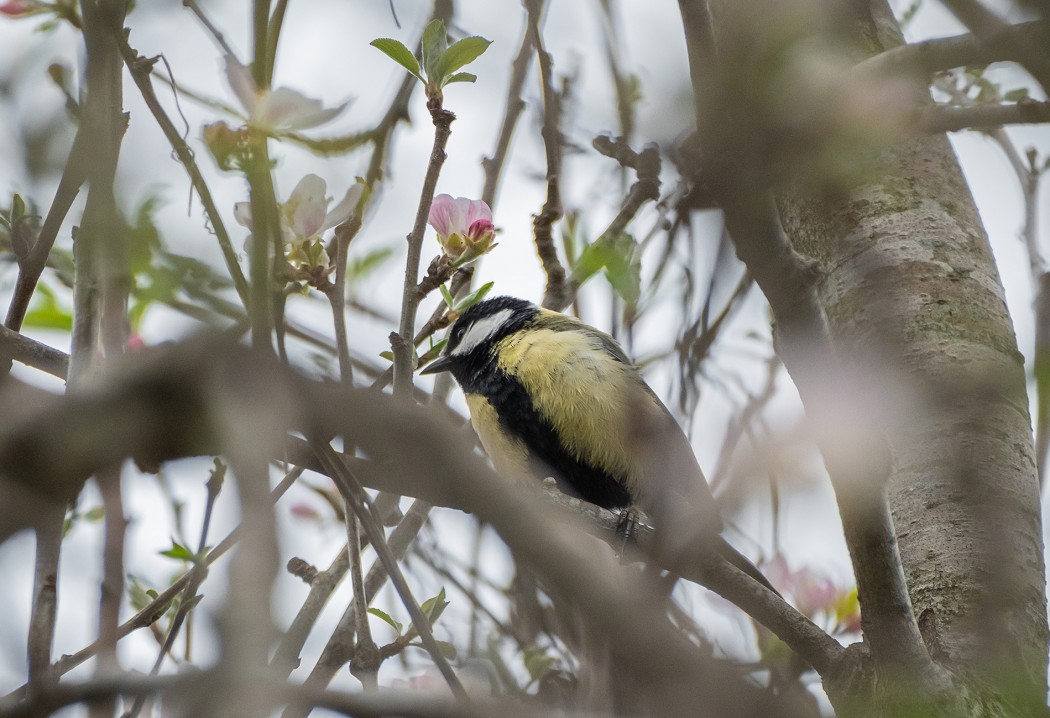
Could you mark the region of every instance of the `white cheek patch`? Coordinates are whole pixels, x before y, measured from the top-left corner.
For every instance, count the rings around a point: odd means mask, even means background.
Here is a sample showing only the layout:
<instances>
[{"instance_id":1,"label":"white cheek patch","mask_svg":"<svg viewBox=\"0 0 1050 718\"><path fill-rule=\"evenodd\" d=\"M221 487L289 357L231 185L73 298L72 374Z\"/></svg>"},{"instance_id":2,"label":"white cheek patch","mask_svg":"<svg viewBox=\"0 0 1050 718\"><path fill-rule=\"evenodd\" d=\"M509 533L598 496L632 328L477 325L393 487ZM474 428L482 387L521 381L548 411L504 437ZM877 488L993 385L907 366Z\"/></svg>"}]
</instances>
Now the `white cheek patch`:
<instances>
[{"instance_id":1,"label":"white cheek patch","mask_svg":"<svg viewBox=\"0 0 1050 718\"><path fill-rule=\"evenodd\" d=\"M498 332L507 321L514 315L514 311L510 309L505 309L481 319L470 325L460 342L451 352L450 356L460 356L468 354Z\"/></svg>"}]
</instances>

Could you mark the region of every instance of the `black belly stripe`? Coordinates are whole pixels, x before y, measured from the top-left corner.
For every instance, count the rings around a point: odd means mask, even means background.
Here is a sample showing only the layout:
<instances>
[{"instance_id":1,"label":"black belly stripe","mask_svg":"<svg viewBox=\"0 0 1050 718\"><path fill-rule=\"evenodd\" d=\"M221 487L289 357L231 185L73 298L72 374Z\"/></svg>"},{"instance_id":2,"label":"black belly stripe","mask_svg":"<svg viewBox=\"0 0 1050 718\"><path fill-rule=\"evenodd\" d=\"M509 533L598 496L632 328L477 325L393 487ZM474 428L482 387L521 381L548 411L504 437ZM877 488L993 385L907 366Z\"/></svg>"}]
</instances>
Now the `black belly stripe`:
<instances>
[{"instance_id":1,"label":"black belly stripe","mask_svg":"<svg viewBox=\"0 0 1050 718\"><path fill-rule=\"evenodd\" d=\"M465 392L482 394L497 412L501 429L523 441L528 448L533 471L538 477L553 476L557 482L560 490L607 509L621 508L633 503L631 495L621 482L603 470L583 462L566 451L553 426L536 411L520 381L491 364L485 371L472 372L460 380Z\"/></svg>"}]
</instances>

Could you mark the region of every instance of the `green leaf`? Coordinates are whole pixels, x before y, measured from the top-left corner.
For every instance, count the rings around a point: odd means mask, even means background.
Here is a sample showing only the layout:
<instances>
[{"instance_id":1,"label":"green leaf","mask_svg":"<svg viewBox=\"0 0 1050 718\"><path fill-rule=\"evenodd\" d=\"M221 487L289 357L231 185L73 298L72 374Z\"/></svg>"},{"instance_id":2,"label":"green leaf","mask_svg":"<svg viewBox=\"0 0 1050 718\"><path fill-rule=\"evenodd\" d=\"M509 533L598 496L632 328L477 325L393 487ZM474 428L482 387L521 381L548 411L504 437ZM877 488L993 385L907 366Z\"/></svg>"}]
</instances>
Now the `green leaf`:
<instances>
[{"instance_id":1,"label":"green leaf","mask_svg":"<svg viewBox=\"0 0 1050 718\"><path fill-rule=\"evenodd\" d=\"M432 627L437 621L450 603L446 598L446 593L444 588L442 587L437 595L423 602L420 608L427 617Z\"/></svg>"},{"instance_id":2,"label":"green leaf","mask_svg":"<svg viewBox=\"0 0 1050 718\"><path fill-rule=\"evenodd\" d=\"M450 76L445 79L443 84L446 85L459 82L466 82L473 83L477 80L477 76L471 73L465 72L461 72Z\"/></svg>"},{"instance_id":3,"label":"green leaf","mask_svg":"<svg viewBox=\"0 0 1050 718\"><path fill-rule=\"evenodd\" d=\"M83 513L82 518L87 521L92 522L98 522L104 518L104 508L100 506L96 506Z\"/></svg>"},{"instance_id":4,"label":"green leaf","mask_svg":"<svg viewBox=\"0 0 1050 718\"><path fill-rule=\"evenodd\" d=\"M1003 99L1008 102L1018 102L1029 97L1029 92L1028 88L1023 87L1017 88L1008 92L1003 95Z\"/></svg>"},{"instance_id":5,"label":"green leaf","mask_svg":"<svg viewBox=\"0 0 1050 718\"><path fill-rule=\"evenodd\" d=\"M442 587L438 594L426 600L421 604L420 609L427 618L431 627L433 627L449 604L446 598L445 589ZM411 638L419 634L414 625L409 628L406 636Z\"/></svg>"},{"instance_id":6,"label":"green leaf","mask_svg":"<svg viewBox=\"0 0 1050 718\"><path fill-rule=\"evenodd\" d=\"M203 594L197 594L180 606L181 609L183 605L184 606L183 610L187 613L197 606L203 598Z\"/></svg>"},{"instance_id":7,"label":"green leaf","mask_svg":"<svg viewBox=\"0 0 1050 718\"><path fill-rule=\"evenodd\" d=\"M624 233L616 236L603 237L586 247L581 253L572 273L573 282L580 286L601 269L605 269L606 277L613 289L626 301L630 303L636 302L640 295L640 268L637 258L637 244L629 234Z\"/></svg>"},{"instance_id":8,"label":"green leaf","mask_svg":"<svg viewBox=\"0 0 1050 718\"><path fill-rule=\"evenodd\" d=\"M419 357L417 364L420 368L429 364L440 356L441 351L447 342L447 340L442 340L432 344L431 348L426 351L423 355Z\"/></svg>"},{"instance_id":9,"label":"green leaf","mask_svg":"<svg viewBox=\"0 0 1050 718\"><path fill-rule=\"evenodd\" d=\"M26 205L23 199L19 194L15 193L12 199L11 214L11 220L12 224L16 223L19 219L25 215L26 211Z\"/></svg>"},{"instance_id":10,"label":"green leaf","mask_svg":"<svg viewBox=\"0 0 1050 718\"><path fill-rule=\"evenodd\" d=\"M392 627L399 636L402 634L403 624L395 620L388 614L380 609L372 607L367 610L368 613L379 618Z\"/></svg>"},{"instance_id":11,"label":"green leaf","mask_svg":"<svg viewBox=\"0 0 1050 718\"><path fill-rule=\"evenodd\" d=\"M72 313L59 306L54 291L44 284L38 284L31 307L24 318L23 326L28 327L52 329L67 331L72 331Z\"/></svg>"},{"instance_id":12,"label":"green leaf","mask_svg":"<svg viewBox=\"0 0 1050 718\"><path fill-rule=\"evenodd\" d=\"M454 308L455 301L453 296L445 284L439 285L439 290L446 305L450 309Z\"/></svg>"},{"instance_id":13,"label":"green leaf","mask_svg":"<svg viewBox=\"0 0 1050 718\"><path fill-rule=\"evenodd\" d=\"M428 24L424 31L422 38L422 50L423 64L426 74L426 79L431 83L440 83L442 78L438 73L439 64L448 47L447 42L447 33L443 20L435 19Z\"/></svg>"},{"instance_id":14,"label":"green leaf","mask_svg":"<svg viewBox=\"0 0 1050 718\"><path fill-rule=\"evenodd\" d=\"M159 552L160 554L174 559L186 561L192 561L196 558L193 552L186 547L172 540L172 548Z\"/></svg>"},{"instance_id":15,"label":"green leaf","mask_svg":"<svg viewBox=\"0 0 1050 718\"><path fill-rule=\"evenodd\" d=\"M394 359L392 351L384 351L379 354L380 357L392 362L394 361Z\"/></svg>"},{"instance_id":16,"label":"green leaf","mask_svg":"<svg viewBox=\"0 0 1050 718\"><path fill-rule=\"evenodd\" d=\"M494 282L488 282L480 287L469 295L463 298L455 307L455 311L462 313L462 312L481 301L491 290L494 286Z\"/></svg>"},{"instance_id":17,"label":"green leaf","mask_svg":"<svg viewBox=\"0 0 1050 718\"><path fill-rule=\"evenodd\" d=\"M545 650L534 645L527 648L523 654L523 663L532 681L537 681L545 675L557 661L555 657L548 656Z\"/></svg>"},{"instance_id":18,"label":"green leaf","mask_svg":"<svg viewBox=\"0 0 1050 718\"><path fill-rule=\"evenodd\" d=\"M492 42L479 36L474 36L461 39L448 48L442 55L437 65L438 75L429 77L432 81L439 78L445 85L445 79L461 68L471 63L483 54Z\"/></svg>"},{"instance_id":19,"label":"green leaf","mask_svg":"<svg viewBox=\"0 0 1050 718\"><path fill-rule=\"evenodd\" d=\"M390 247L381 247L365 253L358 257L353 258L348 265L347 274L347 280L352 283L361 280L387 262L394 254L394 249Z\"/></svg>"},{"instance_id":20,"label":"green leaf","mask_svg":"<svg viewBox=\"0 0 1050 718\"><path fill-rule=\"evenodd\" d=\"M370 45L381 51L404 68L411 74L421 81L423 81L420 71L419 63L410 50L401 42L395 39L389 38L379 38L370 42Z\"/></svg>"},{"instance_id":21,"label":"green leaf","mask_svg":"<svg viewBox=\"0 0 1050 718\"><path fill-rule=\"evenodd\" d=\"M451 643L439 640L434 640L441 654L446 658L450 660L455 660L458 654L457 648ZM408 645L426 650L426 647L420 642L414 642L408 644Z\"/></svg>"}]
</instances>

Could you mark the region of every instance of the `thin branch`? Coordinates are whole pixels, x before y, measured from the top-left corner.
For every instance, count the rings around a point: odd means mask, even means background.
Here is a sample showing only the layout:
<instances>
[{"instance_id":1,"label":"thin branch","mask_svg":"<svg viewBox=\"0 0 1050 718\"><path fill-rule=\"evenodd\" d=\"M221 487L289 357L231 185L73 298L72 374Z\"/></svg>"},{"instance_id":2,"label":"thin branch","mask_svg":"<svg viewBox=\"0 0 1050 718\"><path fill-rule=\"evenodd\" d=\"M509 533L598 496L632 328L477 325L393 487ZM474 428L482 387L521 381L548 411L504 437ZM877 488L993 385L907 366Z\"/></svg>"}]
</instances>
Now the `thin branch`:
<instances>
[{"instance_id":1,"label":"thin branch","mask_svg":"<svg viewBox=\"0 0 1050 718\"><path fill-rule=\"evenodd\" d=\"M921 109L917 115L915 125L918 131L930 134L961 131L966 129L983 130L992 130L1006 125L1017 124L1041 124L1050 122L1050 101L1041 101L1026 99L1013 104L987 104L967 106L958 106L938 105Z\"/></svg>"},{"instance_id":2,"label":"thin branch","mask_svg":"<svg viewBox=\"0 0 1050 718\"><path fill-rule=\"evenodd\" d=\"M14 291L5 321L5 327L16 331L20 329L31 299L66 216L87 177L87 165L89 157L89 132L82 122L76 134L53 200L36 240L25 260L20 263Z\"/></svg>"},{"instance_id":3,"label":"thin branch","mask_svg":"<svg viewBox=\"0 0 1050 718\"><path fill-rule=\"evenodd\" d=\"M562 115L559 96L554 86L551 56L544 48L541 30L543 3L539 0L526 0L525 5L528 16L528 33L531 37L531 43L536 49L543 106L543 117L541 133L544 144L546 160L546 198L541 210L533 219L534 240L547 280L542 305L547 308L562 308L569 303L566 273L558 257L552 234L553 226L561 217L563 212L559 186L562 169L562 137L560 125Z\"/></svg>"},{"instance_id":4,"label":"thin branch","mask_svg":"<svg viewBox=\"0 0 1050 718\"><path fill-rule=\"evenodd\" d=\"M242 692L229 696L234 699L254 698L270 709L282 705L296 706L305 713L317 708L356 718L383 718L394 715L409 718L489 718L496 715L506 718L545 718L551 714L548 708L533 710L523 706L519 700L480 700L473 704L466 704L441 696L392 691L365 694L321 690L273 680L266 676L248 676L240 688ZM30 701L0 703L0 718L32 718L53 713L64 707L99 699L120 696L147 696L167 694L211 701L230 692L230 687L224 684L225 674L220 668L153 677L127 673L81 682L68 682L52 687L38 698ZM594 716L590 714L559 712L567 718Z\"/></svg>"},{"instance_id":5,"label":"thin branch","mask_svg":"<svg viewBox=\"0 0 1050 718\"><path fill-rule=\"evenodd\" d=\"M0 357L9 360L13 360L40 370L57 377L65 379L69 365L69 357L66 353L25 336L16 331L0 325Z\"/></svg>"},{"instance_id":6,"label":"thin branch","mask_svg":"<svg viewBox=\"0 0 1050 718\"><path fill-rule=\"evenodd\" d=\"M202 563L204 557L214 504L219 494L225 477L226 467L216 459L211 476L206 484L207 496L201 530L194 561L196 566L201 566L202 570L190 572L194 574L182 591L178 607L149 674L153 676L158 675L166 655L170 654L175 641L196 602L198 589L207 576L207 572ZM145 696L138 696L124 718L137 718L145 703Z\"/></svg>"},{"instance_id":7,"label":"thin branch","mask_svg":"<svg viewBox=\"0 0 1050 718\"><path fill-rule=\"evenodd\" d=\"M521 94L530 66L529 59L533 46L533 36L527 19L518 53L512 63L508 85L504 114L497 137L495 148L491 156L484 158L481 162L484 174L484 182L481 198L490 208L494 208L501 174L509 152L510 143L518 120L525 107ZM541 12L545 0L538 0Z\"/></svg>"},{"instance_id":8,"label":"thin branch","mask_svg":"<svg viewBox=\"0 0 1050 718\"><path fill-rule=\"evenodd\" d=\"M347 547L349 556L352 587L354 592L351 606L354 614L356 640L350 668L352 673L361 683L366 690L378 690L378 671L382 662L379 649L373 638L369 624L368 603L364 589L364 580L362 566L362 546L355 512L348 506L344 509L348 541Z\"/></svg>"},{"instance_id":9,"label":"thin branch","mask_svg":"<svg viewBox=\"0 0 1050 718\"><path fill-rule=\"evenodd\" d=\"M236 290L243 304L247 307L249 293L247 281L241 269L235 249L207 184L195 160L194 154L160 103L152 86L151 74L157 58L144 58L128 44L123 33L118 31L116 35L117 44L125 64L145 103L187 173L208 218Z\"/></svg>"},{"instance_id":10,"label":"thin branch","mask_svg":"<svg viewBox=\"0 0 1050 718\"><path fill-rule=\"evenodd\" d=\"M315 689L323 689L328 685L342 666L352 659L354 652L354 626L356 622L354 606L350 605L346 608L304 684ZM400 562L426 521L432 506L424 501L415 500L402 519L391 533L387 542L395 558ZM370 604L389 577L380 561L375 559L364 581L365 603ZM288 708L281 718L305 718L306 712L297 708ZM301 644L295 652L301 649Z\"/></svg>"},{"instance_id":11,"label":"thin branch","mask_svg":"<svg viewBox=\"0 0 1050 718\"><path fill-rule=\"evenodd\" d=\"M119 618L125 590L124 569L124 554L127 520L124 515L120 467L115 467L98 473L96 479L102 499L105 524L103 556L103 577L99 600L98 658L96 676L118 671L119 667L117 652ZM112 716L115 705L111 703L92 704L91 713L98 716Z\"/></svg>"},{"instance_id":12,"label":"thin branch","mask_svg":"<svg viewBox=\"0 0 1050 718\"><path fill-rule=\"evenodd\" d=\"M439 176L446 157L445 149L451 130L450 126L456 115L440 107L440 97L432 101L428 100L428 106L435 129L433 146L430 156L412 231L407 237L408 249L403 284L402 307L398 334L391 337L394 358L393 369L394 394L405 395L411 392L413 373L415 369L413 347L410 340L414 337L416 316L420 297L417 287L423 238L431 205Z\"/></svg>"},{"instance_id":13,"label":"thin branch","mask_svg":"<svg viewBox=\"0 0 1050 718\"><path fill-rule=\"evenodd\" d=\"M289 627L282 635L270 664L285 678L299 665L299 655L317 618L349 568L348 552L344 546L328 568L311 576L309 582L310 590ZM289 571L293 564L289 561Z\"/></svg>"},{"instance_id":14,"label":"thin branch","mask_svg":"<svg viewBox=\"0 0 1050 718\"><path fill-rule=\"evenodd\" d=\"M27 693L31 698L41 692L57 677L51 668L51 652L54 639L57 604L57 591L58 569L64 526L65 506L60 504L48 511L49 515L41 517L40 524L36 531L36 540L33 597L27 643L28 671Z\"/></svg>"},{"instance_id":15,"label":"thin branch","mask_svg":"<svg viewBox=\"0 0 1050 718\"><path fill-rule=\"evenodd\" d=\"M944 5L986 46L994 48L1004 43L1012 43L1019 61L1041 86L1046 93L1050 93L1050 64L1045 53L1045 30L1034 34L1042 35L1042 42L1031 46L1022 41L1026 39L1023 33L1011 34L1010 25L983 5L979 0L944 0Z\"/></svg>"},{"instance_id":16,"label":"thin branch","mask_svg":"<svg viewBox=\"0 0 1050 718\"><path fill-rule=\"evenodd\" d=\"M205 28L223 53L228 56L237 57L225 39L222 33L208 18L195 0L182 0L183 6L189 8Z\"/></svg>"},{"instance_id":17,"label":"thin branch","mask_svg":"<svg viewBox=\"0 0 1050 718\"><path fill-rule=\"evenodd\" d=\"M288 0L276 0L276 5L271 14L268 29L268 61L266 67L266 72L267 84L271 83L276 60L277 50L287 8Z\"/></svg>"},{"instance_id":18,"label":"thin branch","mask_svg":"<svg viewBox=\"0 0 1050 718\"><path fill-rule=\"evenodd\" d=\"M240 527L232 531L208 553L202 564L196 565L177 579L137 613L118 627L117 632L118 639L124 638L137 630L151 626L163 617L169 606L181 592L213 563L235 546L240 537ZM50 667L56 678L65 674L96 655L101 646L98 640L73 654L64 656ZM299 477L304 470L298 468L291 470L271 493L271 501L276 503ZM8 694L7 698L14 699L24 697L28 686L24 685Z\"/></svg>"},{"instance_id":19,"label":"thin branch","mask_svg":"<svg viewBox=\"0 0 1050 718\"><path fill-rule=\"evenodd\" d=\"M958 67L971 66L982 66L1001 61L1022 61L1024 53L1020 48L1033 46L1042 40L1047 30L1046 21L1031 21L1003 27L1000 35L992 42L985 42L973 33L930 40L894 47L860 62L851 70L858 75L878 75L890 77L911 73L916 73L926 77Z\"/></svg>"},{"instance_id":20,"label":"thin branch","mask_svg":"<svg viewBox=\"0 0 1050 718\"><path fill-rule=\"evenodd\" d=\"M606 136L599 136L594 139L593 145L600 153L617 160L622 166L634 169L638 175L624 199L616 216L593 243L611 242L622 235L637 213L646 202L659 200L661 159L656 145L649 144L639 153L634 152L621 137L615 140ZM572 272L561 296L544 300L544 307L561 311L573 301L585 277L581 277L577 272Z\"/></svg>"},{"instance_id":21,"label":"thin branch","mask_svg":"<svg viewBox=\"0 0 1050 718\"><path fill-rule=\"evenodd\" d=\"M320 460L335 483L347 504L351 507L367 533L380 560L401 600L408 612L424 646L455 696L460 700L467 701L469 697L436 642L427 616L423 613L405 580L397 560L386 541L383 531L361 499L364 495L363 489L347 465L340 460L330 446L315 440L312 445Z\"/></svg>"}]
</instances>

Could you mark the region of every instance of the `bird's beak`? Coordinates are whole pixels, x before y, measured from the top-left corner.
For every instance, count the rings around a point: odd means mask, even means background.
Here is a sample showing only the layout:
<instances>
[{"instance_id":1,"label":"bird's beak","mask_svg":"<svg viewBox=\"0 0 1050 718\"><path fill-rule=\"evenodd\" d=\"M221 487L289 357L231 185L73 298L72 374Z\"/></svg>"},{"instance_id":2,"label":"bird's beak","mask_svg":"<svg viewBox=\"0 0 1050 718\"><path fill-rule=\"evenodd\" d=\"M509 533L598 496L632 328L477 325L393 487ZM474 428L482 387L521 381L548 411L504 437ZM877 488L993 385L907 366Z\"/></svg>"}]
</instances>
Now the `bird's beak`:
<instances>
[{"instance_id":1,"label":"bird's beak","mask_svg":"<svg viewBox=\"0 0 1050 718\"><path fill-rule=\"evenodd\" d=\"M452 363L451 357L443 356L432 362L426 367L419 372L422 375L439 373L450 370Z\"/></svg>"}]
</instances>

